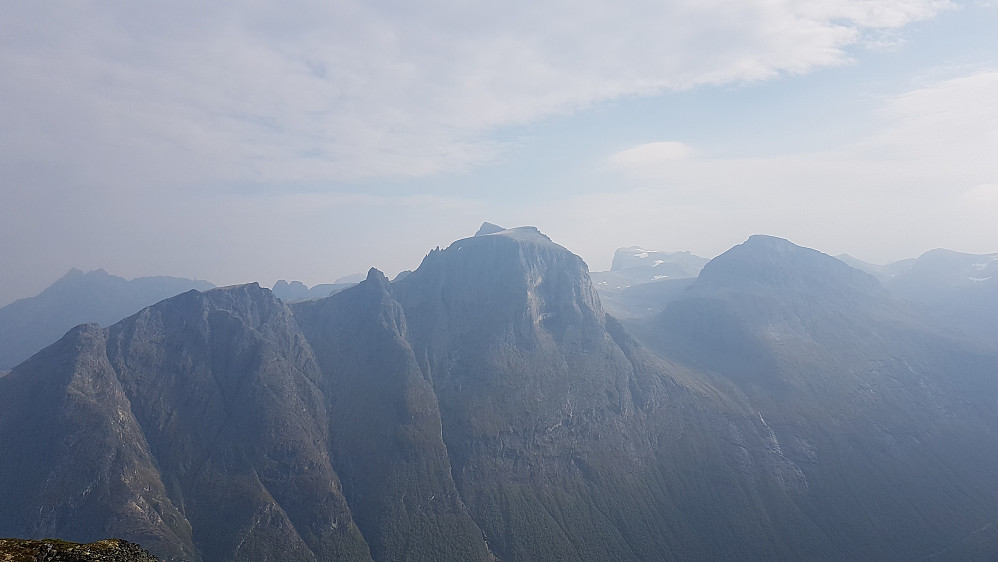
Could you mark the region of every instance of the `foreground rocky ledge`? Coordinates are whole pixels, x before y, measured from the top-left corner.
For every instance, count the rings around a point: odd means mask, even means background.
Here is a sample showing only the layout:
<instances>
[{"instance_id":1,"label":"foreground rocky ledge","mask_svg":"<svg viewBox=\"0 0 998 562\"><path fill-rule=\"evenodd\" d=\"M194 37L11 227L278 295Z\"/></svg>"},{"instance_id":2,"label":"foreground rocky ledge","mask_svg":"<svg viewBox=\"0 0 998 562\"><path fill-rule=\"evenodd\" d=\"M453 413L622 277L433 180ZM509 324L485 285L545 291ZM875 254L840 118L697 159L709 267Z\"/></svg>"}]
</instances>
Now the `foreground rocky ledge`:
<instances>
[{"instance_id":1,"label":"foreground rocky ledge","mask_svg":"<svg viewBox=\"0 0 998 562\"><path fill-rule=\"evenodd\" d=\"M75 543L56 539L35 540L15 539L0 539L0 562L158 562L158 559L136 544L118 539L110 539L84 544Z\"/></svg>"}]
</instances>

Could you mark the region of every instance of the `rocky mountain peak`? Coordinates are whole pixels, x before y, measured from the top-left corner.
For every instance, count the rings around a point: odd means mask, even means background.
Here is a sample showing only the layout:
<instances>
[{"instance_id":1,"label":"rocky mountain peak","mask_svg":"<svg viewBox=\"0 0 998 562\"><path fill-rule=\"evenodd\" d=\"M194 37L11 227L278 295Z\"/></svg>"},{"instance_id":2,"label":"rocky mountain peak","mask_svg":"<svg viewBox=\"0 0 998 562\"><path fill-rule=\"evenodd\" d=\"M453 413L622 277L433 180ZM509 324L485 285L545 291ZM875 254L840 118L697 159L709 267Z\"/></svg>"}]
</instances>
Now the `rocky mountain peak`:
<instances>
[{"instance_id":1,"label":"rocky mountain peak","mask_svg":"<svg viewBox=\"0 0 998 562\"><path fill-rule=\"evenodd\" d=\"M745 242L732 248L706 264L700 274L697 285L709 285L715 287L727 286L741 290L753 287L765 286L774 290L791 291L803 293L874 294L881 296L886 292L873 276L849 266L840 260L816 250L796 245L784 239L762 235L753 235Z\"/></svg>"},{"instance_id":2,"label":"rocky mountain peak","mask_svg":"<svg viewBox=\"0 0 998 562\"><path fill-rule=\"evenodd\" d=\"M425 307L449 318L451 323L475 325L516 335L519 342L533 341L538 334L546 332L556 337L582 326L602 326L604 317L598 296L588 276L588 267L580 257L555 243L534 227L519 227L456 241L447 248L431 252L415 272L396 283L400 300L407 309L420 310Z\"/></svg>"},{"instance_id":3,"label":"rocky mountain peak","mask_svg":"<svg viewBox=\"0 0 998 562\"><path fill-rule=\"evenodd\" d=\"M235 285L214 289L200 293L204 298L206 302L218 307L230 308L234 310L246 309L252 307L270 308L280 306L279 302L271 290L262 287L256 282ZM197 291L190 291L184 294L195 295Z\"/></svg>"},{"instance_id":4,"label":"rocky mountain peak","mask_svg":"<svg viewBox=\"0 0 998 562\"><path fill-rule=\"evenodd\" d=\"M103 269L85 272L77 268L71 268L64 276L60 278L52 285L44 290L42 294L49 293L55 293L67 291L76 291L85 286L94 286L112 283L123 283L127 282L123 278L109 274Z\"/></svg>"},{"instance_id":5,"label":"rocky mountain peak","mask_svg":"<svg viewBox=\"0 0 998 562\"><path fill-rule=\"evenodd\" d=\"M390 284L390 282L383 272L376 268L372 267L367 274L366 281L373 284L377 284L387 288Z\"/></svg>"},{"instance_id":6,"label":"rocky mountain peak","mask_svg":"<svg viewBox=\"0 0 998 562\"><path fill-rule=\"evenodd\" d=\"M301 282L296 280L291 282L281 279L276 282L272 289L275 295L282 299L289 300L308 298L308 287Z\"/></svg>"},{"instance_id":7,"label":"rocky mountain peak","mask_svg":"<svg viewBox=\"0 0 998 562\"><path fill-rule=\"evenodd\" d=\"M475 236L482 236L499 232L505 230L505 228L489 222L483 222L480 228L476 233Z\"/></svg>"},{"instance_id":8,"label":"rocky mountain peak","mask_svg":"<svg viewBox=\"0 0 998 562\"><path fill-rule=\"evenodd\" d=\"M529 243L543 245L552 245L567 251L562 247L553 243L549 237L539 231L536 227L530 226L524 226L507 229L504 229L489 233L488 235L502 236L525 243Z\"/></svg>"}]
</instances>

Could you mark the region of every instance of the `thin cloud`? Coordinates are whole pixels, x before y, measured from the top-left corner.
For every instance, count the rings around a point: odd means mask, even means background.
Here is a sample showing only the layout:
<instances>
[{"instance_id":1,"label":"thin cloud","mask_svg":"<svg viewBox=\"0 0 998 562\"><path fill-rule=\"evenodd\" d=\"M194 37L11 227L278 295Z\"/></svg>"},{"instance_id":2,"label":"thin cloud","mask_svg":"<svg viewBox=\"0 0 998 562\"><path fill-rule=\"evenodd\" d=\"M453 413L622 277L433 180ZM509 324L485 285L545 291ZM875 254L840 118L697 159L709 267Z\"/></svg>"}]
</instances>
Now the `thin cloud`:
<instances>
[{"instance_id":1,"label":"thin cloud","mask_svg":"<svg viewBox=\"0 0 998 562\"><path fill-rule=\"evenodd\" d=\"M726 244L753 233L781 231L814 237L818 246L831 250L851 239L854 248L866 248L872 259L886 260L907 257L898 251L916 255L925 249L947 244L970 251L990 251L998 232L994 219L998 165L993 157L998 150L998 71L980 71L944 80L886 99L875 115L877 130L868 136L828 150L768 157L712 158L706 153L695 159L621 158L621 154L640 154L659 143L646 144L618 153L607 159L616 170L641 186L618 193L573 199L572 209L598 222L598 217L650 233L666 223L666 215L707 241L722 231L730 231ZM980 241L968 249L967 240ZM642 220L648 223L644 228L635 224ZM681 205L685 211L673 213Z\"/></svg>"},{"instance_id":2,"label":"thin cloud","mask_svg":"<svg viewBox=\"0 0 998 562\"><path fill-rule=\"evenodd\" d=\"M761 158L711 158L703 155L696 159L672 157L686 154L684 144L674 141L643 144L611 155L607 161L617 169L635 178L657 182L664 187L699 189L733 195L738 191L748 191L752 196L803 193L813 197L825 193L838 198L846 194L876 193L906 196L956 195L974 185L990 183L998 172L992 155L998 152L998 103L998 71L982 71L924 86L886 100L875 114L877 130L868 136L828 150Z\"/></svg>"},{"instance_id":3,"label":"thin cloud","mask_svg":"<svg viewBox=\"0 0 998 562\"><path fill-rule=\"evenodd\" d=\"M233 282L270 275L293 276L292 266L312 256L357 251L348 241L368 228L382 239L401 238L396 250L414 253L463 233L453 224L482 220L477 206L432 195L460 193L452 178L517 154L517 126L544 126L544 119L576 113L601 103L709 85L751 82L849 63L857 51L882 34L903 36L907 26L952 6L931 0L835 0L772 2L768 0L519 1L500 3L318 1L272 2L84 2L7 2L0 5L0 124L0 239L20 241L0 248L0 303L30 294L71 267L102 268L128 276L168 273ZM352 264L322 263L301 278L316 281L355 270ZM326 201L288 196L291 192L332 194ZM447 190L430 187L437 177L453 180ZM699 152L676 169L681 172L705 157ZM366 191L377 182L377 198L348 195ZM429 227L418 220L417 211L435 217Z\"/></svg>"},{"instance_id":4,"label":"thin cloud","mask_svg":"<svg viewBox=\"0 0 998 562\"><path fill-rule=\"evenodd\" d=\"M998 185L994 184L986 184L976 186L966 191L960 196L962 200L971 205L985 205L994 208L998 208Z\"/></svg>"},{"instance_id":5,"label":"thin cloud","mask_svg":"<svg viewBox=\"0 0 998 562\"><path fill-rule=\"evenodd\" d=\"M937 13L950 4L928 0L785 2L741 1L710 2L525 2L492 6L458 6L445 2L406 7L395 4L357 2L231 5L176 2L166 7L115 2L82 4L62 12L38 2L5 6L0 67L7 86L0 112L7 127L6 159L55 161L94 183L171 184L211 181L338 181L377 177L425 176L491 162L502 154L503 145L487 138L496 129L578 110L603 101L701 85L758 80L847 62L849 47L861 44L867 34L898 28Z\"/></svg>"},{"instance_id":6,"label":"thin cloud","mask_svg":"<svg viewBox=\"0 0 998 562\"><path fill-rule=\"evenodd\" d=\"M694 156L695 152L690 146L684 143L675 141L658 141L644 144L621 151L611 156L609 160L610 164L616 167L629 167L653 165L657 165L677 160L685 160Z\"/></svg>"}]
</instances>

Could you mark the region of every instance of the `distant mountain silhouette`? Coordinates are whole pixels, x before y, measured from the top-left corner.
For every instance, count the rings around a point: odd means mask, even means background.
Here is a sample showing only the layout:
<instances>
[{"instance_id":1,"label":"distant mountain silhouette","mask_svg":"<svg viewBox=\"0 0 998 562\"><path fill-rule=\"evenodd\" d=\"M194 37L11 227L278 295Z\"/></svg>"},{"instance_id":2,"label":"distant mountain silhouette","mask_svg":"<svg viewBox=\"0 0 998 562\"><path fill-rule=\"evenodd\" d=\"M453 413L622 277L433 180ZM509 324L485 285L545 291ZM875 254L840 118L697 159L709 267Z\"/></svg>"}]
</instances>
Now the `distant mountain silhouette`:
<instances>
[{"instance_id":1,"label":"distant mountain silhouette","mask_svg":"<svg viewBox=\"0 0 998 562\"><path fill-rule=\"evenodd\" d=\"M683 291L699 273L702 268L709 260L686 252L665 252L651 251L636 247L620 248L615 251L610 271L590 273L591 277L600 295L605 309L619 318L651 316L660 312L669 301Z\"/></svg>"},{"instance_id":2,"label":"distant mountain silhouette","mask_svg":"<svg viewBox=\"0 0 998 562\"><path fill-rule=\"evenodd\" d=\"M881 266L866 263L847 255L837 256L843 261L876 277L895 294L914 303L924 311L943 323L968 335L992 343L998 342L998 254L971 254L936 248L918 257L907 259Z\"/></svg>"},{"instance_id":3,"label":"distant mountain silhouette","mask_svg":"<svg viewBox=\"0 0 998 562\"><path fill-rule=\"evenodd\" d=\"M355 282L345 283L322 284L316 285L310 288L299 281L293 281L289 283L283 279L276 282L272 290L275 296L285 301L290 302L305 300L312 300L326 297L350 287L356 284Z\"/></svg>"},{"instance_id":4,"label":"distant mountain silhouette","mask_svg":"<svg viewBox=\"0 0 998 562\"><path fill-rule=\"evenodd\" d=\"M674 279L696 277L704 266L709 260L685 251L679 252L669 252L651 251L636 247L629 247L616 249L611 265L610 271L634 281L649 281L668 278Z\"/></svg>"},{"instance_id":5,"label":"distant mountain silhouette","mask_svg":"<svg viewBox=\"0 0 998 562\"><path fill-rule=\"evenodd\" d=\"M213 287L212 283L172 277L140 277L130 281L107 273L102 269L87 273L74 269L37 296L20 300L0 308L0 370L11 368L46 346L56 341L71 328L81 323L96 323L106 327L156 302L191 289L206 290Z\"/></svg>"},{"instance_id":6,"label":"distant mountain silhouette","mask_svg":"<svg viewBox=\"0 0 998 562\"><path fill-rule=\"evenodd\" d=\"M927 252L912 262L902 271L898 272L885 282L886 286L896 294L917 303L930 313L948 324L993 343L998 343L998 254L969 254L939 249Z\"/></svg>"}]
</instances>

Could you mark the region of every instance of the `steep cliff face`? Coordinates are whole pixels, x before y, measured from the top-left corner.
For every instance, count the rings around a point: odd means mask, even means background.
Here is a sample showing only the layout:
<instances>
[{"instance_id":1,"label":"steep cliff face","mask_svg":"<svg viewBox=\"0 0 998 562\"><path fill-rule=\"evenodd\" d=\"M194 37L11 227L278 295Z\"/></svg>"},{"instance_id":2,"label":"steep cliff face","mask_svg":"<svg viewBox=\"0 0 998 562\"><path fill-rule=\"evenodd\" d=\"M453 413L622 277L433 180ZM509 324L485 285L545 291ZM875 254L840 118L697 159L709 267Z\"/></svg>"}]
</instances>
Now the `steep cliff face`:
<instances>
[{"instance_id":1,"label":"steep cliff face","mask_svg":"<svg viewBox=\"0 0 998 562\"><path fill-rule=\"evenodd\" d=\"M589 489L613 457L635 458L634 444L624 420L634 415L628 380L632 373L629 362L605 331L605 318L581 260L532 228L499 231L458 241L445 250L432 252L415 272L396 284L395 290L408 318L415 355L438 397L444 436L458 489L496 554L502 558L544 557L595 558L628 551L616 535L608 545L592 544L598 524L615 524L600 516Z\"/></svg>"},{"instance_id":2,"label":"steep cliff face","mask_svg":"<svg viewBox=\"0 0 998 562\"><path fill-rule=\"evenodd\" d=\"M4 470L23 472L23 478L3 478L4 495L15 495L5 527L25 536L56 535L82 539L105 537L113 530L167 558L217 560L240 559L316 560L345 555L366 556L367 548L353 522L328 456L325 403L316 385L320 376L312 354L287 309L266 290L250 285L203 293L193 291L162 302L104 331L93 325L80 327L6 377L3 399L15 404L32 404L31 397L53 396L52 412L7 412L0 424L17 453ZM30 441L13 437L25 431L41 433ZM20 488L37 492L18 495Z\"/></svg>"},{"instance_id":3,"label":"steep cliff face","mask_svg":"<svg viewBox=\"0 0 998 562\"><path fill-rule=\"evenodd\" d=\"M125 386L162 471L164 483L193 526L194 541L204 559L327 559L333 555L363 554L367 549L351 518L328 454L328 416L319 384L321 376L310 349L287 308L267 290L254 284L203 293L191 292L152 307L110 329L108 353Z\"/></svg>"},{"instance_id":4,"label":"steep cliff face","mask_svg":"<svg viewBox=\"0 0 998 562\"><path fill-rule=\"evenodd\" d=\"M491 558L481 531L468 514L454 486L448 454L442 438L440 414L432 386L424 378L411 347L405 315L383 273L373 269L365 282L327 299L294 305L295 315L315 353L323 375L321 387L327 399L332 458L344 484L344 490L358 524L376 560L422 559L427 560L482 560Z\"/></svg>"},{"instance_id":5,"label":"steep cliff face","mask_svg":"<svg viewBox=\"0 0 998 562\"><path fill-rule=\"evenodd\" d=\"M717 400L715 390L680 367L647 353L603 312L582 260L532 228L484 233L428 255L420 268L393 287L407 317L415 354L438 397L445 440L458 490L496 555L506 559L653 559L663 557L737 557L762 552L786 554L800 552L794 539L781 544L776 527L789 519L775 512L765 523L756 519L763 505L795 515L789 494L795 493L796 468L787 459L769 460L769 435L755 413L738 401ZM725 502L703 501L716 493L726 497Z\"/></svg>"},{"instance_id":6,"label":"steep cliff face","mask_svg":"<svg viewBox=\"0 0 998 562\"><path fill-rule=\"evenodd\" d=\"M190 527L166 494L143 432L132 412L130 401L106 354L107 332L94 325L81 325L7 376L0 398L0 438L5 452L0 457L0 502L6 507L0 511L0 526L6 534L31 537L69 536L95 540L109 535L112 528L171 556L192 557Z\"/></svg>"}]
</instances>

